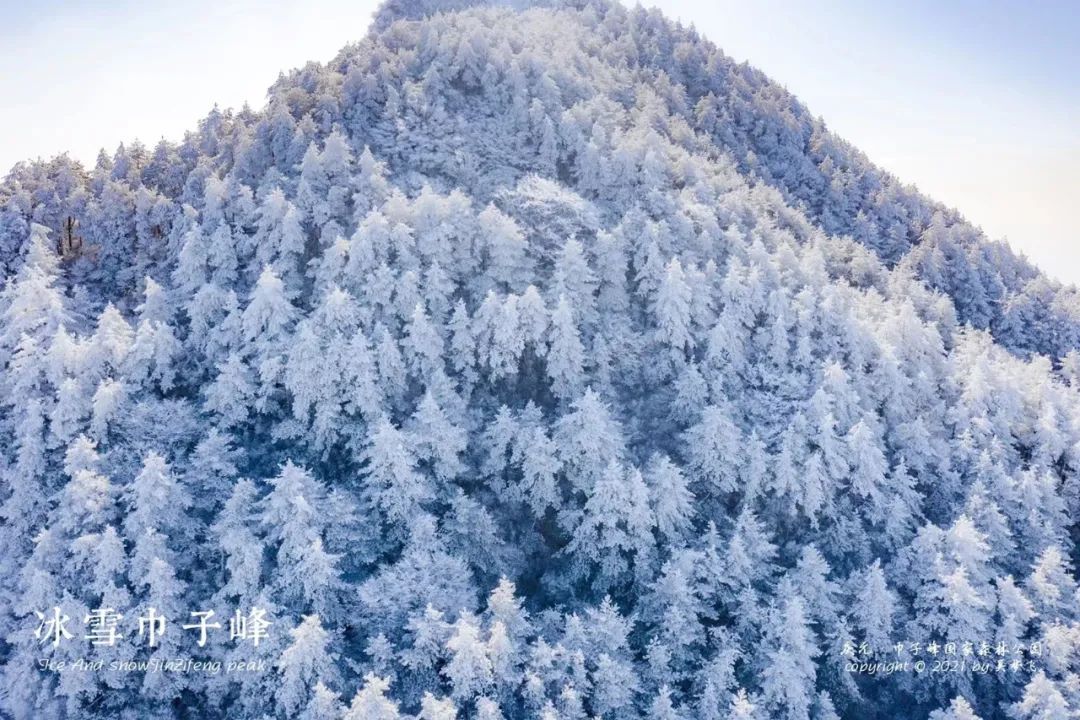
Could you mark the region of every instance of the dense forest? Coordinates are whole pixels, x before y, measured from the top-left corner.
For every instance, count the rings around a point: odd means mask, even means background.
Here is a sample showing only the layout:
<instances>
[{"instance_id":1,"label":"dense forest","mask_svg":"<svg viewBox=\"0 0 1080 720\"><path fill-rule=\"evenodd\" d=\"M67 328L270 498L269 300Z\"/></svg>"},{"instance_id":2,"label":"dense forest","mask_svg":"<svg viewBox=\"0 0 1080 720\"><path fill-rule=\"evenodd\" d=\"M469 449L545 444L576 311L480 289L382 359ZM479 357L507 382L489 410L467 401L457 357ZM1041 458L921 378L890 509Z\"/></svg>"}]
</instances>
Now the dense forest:
<instances>
[{"instance_id":1,"label":"dense forest","mask_svg":"<svg viewBox=\"0 0 1080 720\"><path fill-rule=\"evenodd\" d=\"M524 6L389 0L364 38L331 61L280 75L263 110L214 110L178 143L125 144L87 169L66 156L16 165L0 186L0 632L0 711L13 718L303 718L307 720L886 720L1064 720L1080 713L1080 589L1074 576L1080 507L1080 298L960 217L874 166L777 84L661 14L602 0ZM213 662L250 664L254 669L203 671Z\"/></svg>"}]
</instances>

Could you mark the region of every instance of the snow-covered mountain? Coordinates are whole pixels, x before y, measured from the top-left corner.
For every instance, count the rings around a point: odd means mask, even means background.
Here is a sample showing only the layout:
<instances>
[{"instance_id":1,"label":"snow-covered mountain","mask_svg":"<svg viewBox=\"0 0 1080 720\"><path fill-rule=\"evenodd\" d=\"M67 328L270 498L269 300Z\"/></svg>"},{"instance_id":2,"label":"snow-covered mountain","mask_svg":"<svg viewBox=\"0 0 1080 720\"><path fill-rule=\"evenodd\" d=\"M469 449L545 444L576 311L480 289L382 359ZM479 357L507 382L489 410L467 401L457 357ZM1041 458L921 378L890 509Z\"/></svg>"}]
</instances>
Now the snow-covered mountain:
<instances>
[{"instance_id":1,"label":"snow-covered mountain","mask_svg":"<svg viewBox=\"0 0 1080 720\"><path fill-rule=\"evenodd\" d=\"M330 62L280 76L263 111L214 111L178 145L124 146L89 170L65 157L15 167L0 188L0 434L2 707L11 718L617 719L1072 718L1080 708L1080 599L1075 578L1080 423L1080 299L958 216L875 167L772 81L657 13L598 0L530 5L390 0L365 38Z\"/></svg>"}]
</instances>

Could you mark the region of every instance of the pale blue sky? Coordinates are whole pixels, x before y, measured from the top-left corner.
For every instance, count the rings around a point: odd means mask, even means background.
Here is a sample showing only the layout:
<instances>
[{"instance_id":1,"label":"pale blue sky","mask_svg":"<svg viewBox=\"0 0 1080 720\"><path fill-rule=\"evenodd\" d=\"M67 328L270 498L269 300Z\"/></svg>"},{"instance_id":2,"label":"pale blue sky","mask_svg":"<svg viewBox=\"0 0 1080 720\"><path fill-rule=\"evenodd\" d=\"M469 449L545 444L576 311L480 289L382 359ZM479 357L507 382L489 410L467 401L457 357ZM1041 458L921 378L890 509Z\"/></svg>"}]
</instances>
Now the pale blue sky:
<instances>
[{"instance_id":1,"label":"pale blue sky","mask_svg":"<svg viewBox=\"0 0 1080 720\"><path fill-rule=\"evenodd\" d=\"M909 0L903 3L769 0L654 0L646 3L695 26L737 60L748 60L794 92L835 131L868 153L872 160L962 212L996 238L1005 238L1053 276L1080 284L1080 245L1073 209L1080 201L1080 2ZM99 149L138 137L150 145L160 137L179 138L215 103L235 107L246 101L258 107L279 70L332 57L341 46L364 35L375 1L191 0L162 3L124 1L89 3L49 0L28 5L0 0L0 98L0 173L19 160L66 151L90 163Z\"/></svg>"}]
</instances>

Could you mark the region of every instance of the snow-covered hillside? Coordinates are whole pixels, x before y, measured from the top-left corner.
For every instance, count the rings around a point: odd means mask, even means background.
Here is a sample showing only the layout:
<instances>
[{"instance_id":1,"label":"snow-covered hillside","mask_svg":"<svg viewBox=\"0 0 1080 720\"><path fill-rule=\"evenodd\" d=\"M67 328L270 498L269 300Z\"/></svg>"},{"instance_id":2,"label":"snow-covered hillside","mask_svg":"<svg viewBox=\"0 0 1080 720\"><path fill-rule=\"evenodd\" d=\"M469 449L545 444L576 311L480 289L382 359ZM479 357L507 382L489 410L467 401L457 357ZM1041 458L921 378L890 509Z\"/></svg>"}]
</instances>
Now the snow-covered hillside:
<instances>
[{"instance_id":1,"label":"snow-covered hillside","mask_svg":"<svg viewBox=\"0 0 1080 720\"><path fill-rule=\"evenodd\" d=\"M162 718L750 720L1072 718L1080 708L1080 598L1073 573L1080 494L1080 299L945 208L903 186L833 135L781 87L658 14L597 0L522 7L390 0L365 38L330 62L280 76L263 111L214 111L178 145L124 146L88 170L65 157L16 166L0 187L0 502L1 709L13 718ZM222 668L163 669L163 662L222 663Z\"/></svg>"}]
</instances>

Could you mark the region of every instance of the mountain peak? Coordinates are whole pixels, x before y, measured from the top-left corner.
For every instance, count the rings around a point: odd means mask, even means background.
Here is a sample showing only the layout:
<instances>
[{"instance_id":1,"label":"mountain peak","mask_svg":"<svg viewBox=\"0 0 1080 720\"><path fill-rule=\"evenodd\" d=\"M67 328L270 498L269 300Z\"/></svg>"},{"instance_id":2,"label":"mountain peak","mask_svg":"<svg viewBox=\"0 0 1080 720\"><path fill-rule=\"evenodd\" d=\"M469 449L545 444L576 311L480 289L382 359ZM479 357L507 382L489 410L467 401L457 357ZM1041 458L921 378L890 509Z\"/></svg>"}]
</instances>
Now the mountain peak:
<instances>
[{"instance_id":1,"label":"mountain peak","mask_svg":"<svg viewBox=\"0 0 1080 720\"><path fill-rule=\"evenodd\" d=\"M552 5L559 0L485 0L385 0L375 13L372 29L377 32L382 31L394 22L401 20L421 20L439 13L448 13L460 11L475 7L495 7L522 10L532 7L543 7Z\"/></svg>"},{"instance_id":2,"label":"mountain peak","mask_svg":"<svg viewBox=\"0 0 1080 720\"><path fill-rule=\"evenodd\" d=\"M20 164L0 186L0 570L1 716L17 718L487 718L775 718L779 720L1066 717L1080 702L1068 637L1080 631L1080 592L1070 559L1080 556L1080 302L948 209L898 182L828 130L781 87L659 14L600 2L525 13L460 12L474 3L391 3L365 42L278 79L265 110L213 111L177 144L125 145L87 170L68 158ZM74 667L61 678L52 663L154 664L241 661L251 672L114 672ZM150 610L168 616L157 647L144 635ZM439 22L390 24L445 11Z\"/></svg>"}]
</instances>

